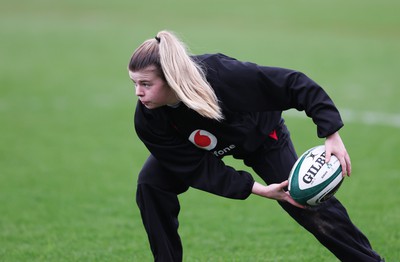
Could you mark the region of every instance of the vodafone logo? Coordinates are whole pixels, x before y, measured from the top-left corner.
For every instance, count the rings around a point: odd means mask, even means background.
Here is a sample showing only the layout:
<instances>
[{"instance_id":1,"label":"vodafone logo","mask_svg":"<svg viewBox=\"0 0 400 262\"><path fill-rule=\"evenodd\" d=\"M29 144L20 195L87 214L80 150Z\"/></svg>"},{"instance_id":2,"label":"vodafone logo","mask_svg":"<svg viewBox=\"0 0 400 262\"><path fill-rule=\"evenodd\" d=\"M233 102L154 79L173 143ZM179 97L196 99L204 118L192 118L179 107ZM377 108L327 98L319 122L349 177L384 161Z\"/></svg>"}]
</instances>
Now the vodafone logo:
<instances>
[{"instance_id":1,"label":"vodafone logo","mask_svg":"<svg viewBox=\"0 0 400 262\"><path fill-rule=\"evenodd\" d=\"M217 144L217 138L212 134L207 131L198 129L194 131L193 131L189 137L189 142L190 140L193 144L202 149L209 150L211 150L215 148Z\"/></svg>"}]
</instances>

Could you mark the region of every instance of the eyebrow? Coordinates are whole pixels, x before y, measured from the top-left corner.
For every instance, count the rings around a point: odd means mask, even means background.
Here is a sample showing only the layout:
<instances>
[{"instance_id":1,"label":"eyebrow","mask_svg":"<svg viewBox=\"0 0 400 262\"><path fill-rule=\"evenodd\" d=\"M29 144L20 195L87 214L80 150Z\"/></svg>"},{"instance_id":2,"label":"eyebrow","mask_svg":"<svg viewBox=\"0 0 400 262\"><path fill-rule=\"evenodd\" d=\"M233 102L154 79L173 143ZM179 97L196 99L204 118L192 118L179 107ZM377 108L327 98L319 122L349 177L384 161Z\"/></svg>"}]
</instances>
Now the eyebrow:
<instances>
[{"instance_id":1,"label":"eyebrow","mask_svg":"<svg viewBox=\"0 0 400 262\"><path fill-rule=\"evenodd\" d=\"M138 81L140 84L148 84L152 82L151 80L143 80L135 81L132 79L131 79L135 85Z\"/></svg>"}]
</instances>

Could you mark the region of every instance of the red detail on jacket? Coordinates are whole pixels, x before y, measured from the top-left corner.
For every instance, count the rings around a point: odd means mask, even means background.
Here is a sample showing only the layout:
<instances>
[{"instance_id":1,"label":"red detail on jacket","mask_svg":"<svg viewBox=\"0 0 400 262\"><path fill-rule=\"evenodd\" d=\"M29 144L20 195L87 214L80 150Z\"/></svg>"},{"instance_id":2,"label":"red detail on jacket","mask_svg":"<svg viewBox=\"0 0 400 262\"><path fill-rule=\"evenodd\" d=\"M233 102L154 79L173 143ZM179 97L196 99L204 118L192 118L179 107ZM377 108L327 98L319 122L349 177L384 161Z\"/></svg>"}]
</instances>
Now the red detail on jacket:
<instances>
[{"instance_id":1,"label":"red detail on jacket","mask_svg":"<svg viewBox=\"0 0 400 262\"><path fill-rule=\"evenodd\" d=\"M270 137L275 140L278 140L278 136L277 135L276 130L274 130L269 134L269 138Z\"/></svg>"}]
</instances>

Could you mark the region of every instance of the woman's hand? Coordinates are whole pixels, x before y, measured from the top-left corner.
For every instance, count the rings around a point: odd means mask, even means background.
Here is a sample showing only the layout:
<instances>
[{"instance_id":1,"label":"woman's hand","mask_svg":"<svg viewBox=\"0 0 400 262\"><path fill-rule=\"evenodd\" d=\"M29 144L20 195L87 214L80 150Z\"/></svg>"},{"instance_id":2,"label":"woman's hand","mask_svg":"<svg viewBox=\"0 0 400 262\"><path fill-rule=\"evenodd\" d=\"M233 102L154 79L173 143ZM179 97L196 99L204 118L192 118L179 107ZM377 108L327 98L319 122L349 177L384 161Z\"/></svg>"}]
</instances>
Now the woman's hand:
<instances>
[{"instance_id":1,"label":"woman's hand","mask_svg":"<svg viewBox=\"0 0 400 262\"><path fill-rule=\"evenodd\" d=\"M332 154L336 156L341 164L343 175L344 177L345 175L350 176L351 174L351 163L349 155L340 136L338 132L335 132L335 133L327 137L325 142L326 158L326 160L327 164L330 160Z\"/></svg>"},{"instance_id":2,"label":"woman's hand","mask_svg":"<svg viewBox=\"0 0 400 262\"><path fill-rule=\"evenodd\" d=\"M301 205L293 200L289 193L289 192L284 190L288 185L288 180L278 184L273 184L266 186L259 184L261 183L255 182L253 186L252 193L257 195L276 200L280 201L284 201L289 203L297 207L302 208L306 208L302 205Z\"/></svg>"}]
</instances>

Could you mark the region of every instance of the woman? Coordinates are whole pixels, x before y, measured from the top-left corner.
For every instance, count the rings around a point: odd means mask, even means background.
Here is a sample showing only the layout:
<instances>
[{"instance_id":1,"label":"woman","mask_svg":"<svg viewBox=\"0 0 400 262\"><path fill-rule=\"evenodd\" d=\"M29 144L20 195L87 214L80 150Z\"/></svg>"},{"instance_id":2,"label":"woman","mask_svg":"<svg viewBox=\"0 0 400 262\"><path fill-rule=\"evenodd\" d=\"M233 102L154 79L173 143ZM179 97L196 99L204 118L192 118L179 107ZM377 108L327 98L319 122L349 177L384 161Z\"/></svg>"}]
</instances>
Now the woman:
<instances>
[{"instance_id":1,"label":"woman","mask_svg":"<svg viewBox=\"0 0 400 262\"><path fill-rule=\"evenodd\" d=\"M372 250L368 240L352 223L345 209L335 197L315 208L305 208L294 201L287 192L288 175L297 157L287 129L281 116L283 110L294 108L304 111L316 123L318 136L325 139L327 162L333 153L340 161L344 173L350 176L351 170L350 159L338 131L343 125L339 112L332 101L322 88L302 73L286 69L260 66L252 63L241 62L221 54L189 56L184 44L171 32L161 30L154 39L149 39L136 49L129 63L129 76L133 80L139 100L135 114L135 128L139 137L151 153L139 174L137 192L137 201L155 261L181 261L183 252L178 230L178 215L180 208L177 196L192 187L224 197L236 199L244 199L253 194L276 200L297 222L310 232L341 261L381 261L379 255ZM265 181L267 186L255 182L251 174L225 165L222 159L226 154L241 160Z\"/></svg>"}]
</instances>

